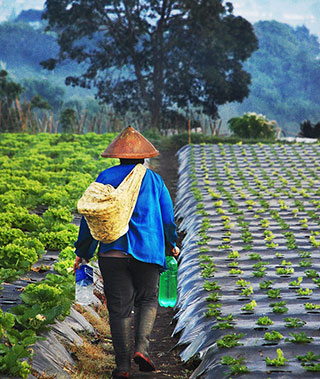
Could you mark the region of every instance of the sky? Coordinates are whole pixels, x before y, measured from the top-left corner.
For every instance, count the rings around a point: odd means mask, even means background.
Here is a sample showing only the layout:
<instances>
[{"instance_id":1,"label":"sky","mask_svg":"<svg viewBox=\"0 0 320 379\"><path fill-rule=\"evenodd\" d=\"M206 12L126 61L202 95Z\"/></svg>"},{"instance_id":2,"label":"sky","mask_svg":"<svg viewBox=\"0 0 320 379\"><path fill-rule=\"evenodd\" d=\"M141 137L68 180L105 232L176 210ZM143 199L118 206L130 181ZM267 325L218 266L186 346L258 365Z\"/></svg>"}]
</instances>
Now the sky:
<instances>
[{"instance_id":1,"label":"sky","mask_svg":"<svg viewBox=\"0 0 320 379\"><path fill-rule=\"evenodd\" d=\"M292 26L305 25L313 34L317 34L320 38L320 0L228 0L234 5L234 14L242 16L252 23L254 23L260 20L275 20L292 25ZM13 8L17 16L22 10L29 9L42 9L46 0L0 0L0 22L8 19L12 14Z\"/></svg>"}]
</instances>

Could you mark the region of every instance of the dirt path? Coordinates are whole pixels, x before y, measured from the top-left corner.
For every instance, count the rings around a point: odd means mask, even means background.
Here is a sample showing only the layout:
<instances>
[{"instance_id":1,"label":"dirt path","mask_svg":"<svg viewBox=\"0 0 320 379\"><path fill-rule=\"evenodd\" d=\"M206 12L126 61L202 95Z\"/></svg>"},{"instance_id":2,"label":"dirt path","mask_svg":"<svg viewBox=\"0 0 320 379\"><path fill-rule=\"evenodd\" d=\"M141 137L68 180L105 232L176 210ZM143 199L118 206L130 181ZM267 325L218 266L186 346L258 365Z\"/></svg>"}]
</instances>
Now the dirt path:
<instances>
[{"instance_id":1,"label":"dirt path","mask_svg":"<svg viewBox=\"0 0 320 379\"><path fill-rule=\"evenodd\" d=\"M150 354L157 368L156 372L143 374L136 369L138 368L133 365L132 378L138 379L143 378L187 378L190 376L190 372L185 364L182 363L179 357L179 348L175 348L178 338L177 336L171 337L175 324L173 319L175 311L171 308L164 308L159 306L158 309L155 325L151 337L150 350ZM168 152L164 153L160 153L159 159L151 162L151 168L160 174L169 190L171 196L174 202L177 182L177 161L174 152Z\"/></svg>"}]
</instances>

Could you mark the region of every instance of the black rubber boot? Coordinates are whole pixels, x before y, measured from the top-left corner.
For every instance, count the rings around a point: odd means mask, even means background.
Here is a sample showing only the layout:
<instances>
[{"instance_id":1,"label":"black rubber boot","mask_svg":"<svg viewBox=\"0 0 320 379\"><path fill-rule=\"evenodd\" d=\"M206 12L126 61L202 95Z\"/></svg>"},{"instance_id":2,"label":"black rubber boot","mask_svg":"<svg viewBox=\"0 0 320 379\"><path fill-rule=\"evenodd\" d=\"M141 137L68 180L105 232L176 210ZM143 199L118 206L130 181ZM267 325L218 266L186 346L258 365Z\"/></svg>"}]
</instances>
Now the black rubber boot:
<instances>
[{"instance_id":1,"label":"black rubber boot","mask_svg":"<svg viewBox=\"0 0 320 379\"><path fill-rule=\"evenodd\" d=\"M135 309L135 351L133 358L135 362L139 365L139 370L145 372L155 371L155 367L148 353L149 347L150 336L153 328L157 310L156 307L152 307L143 307L139 310Z\"/></svg>"},{"instance_id":2,"label":"black rubber boot","mask_svg":"<svg viewBox=\"0 0 320 379\"><path fill-rule=\"evenodd\" d=\"M131 318L110 318L110 325L112 340L113 345L115 354L116 368L113 372L112 377L115 378L130 378L131 360L130 342L131 322Z\"/></svg>"}]
</instances>

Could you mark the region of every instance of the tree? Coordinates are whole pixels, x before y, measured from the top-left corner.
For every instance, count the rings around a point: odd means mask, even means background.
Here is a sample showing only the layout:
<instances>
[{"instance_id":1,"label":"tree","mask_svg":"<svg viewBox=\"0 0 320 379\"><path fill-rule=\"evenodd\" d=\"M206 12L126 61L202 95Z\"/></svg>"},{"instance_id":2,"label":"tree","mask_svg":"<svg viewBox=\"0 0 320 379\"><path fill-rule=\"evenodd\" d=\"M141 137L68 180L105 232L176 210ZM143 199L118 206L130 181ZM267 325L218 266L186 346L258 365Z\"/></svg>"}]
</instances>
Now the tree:
<instances>
[{"instance_id":1,"label":"tree","mask_svg":"<svg viewBox=\"0 0 320 379\"><path fill-rule=\"evenodd\" d=\"M17 117L12 116L15 112L15 102L23 92L24 90L20 84L13 81L9 78L9 73L5 70L1 70L0 73L0 132L7 130L12 130L17 127Z\"/></svg>"},{"instance_id":2,"label":"tree","mask_svg":"<svg viewBox=\"0 0 320 379\"><path fill-rule=\"evenodd\" d=\"M319 122L314 125L309 121L311 120L306 120L301 123L300 124L300 131L299 135L300 137L311 138L315 138L319 139L320 137L320 122Z\"/></svg>"},{"instance_id":3,"label":"tree","mask_svg":"<svg viewBox=\"0 0 320 379\"><path fill-rule=\"evenodd\" d=\"M22 80L22 84L25 90L25 94L27 98L27 100L31 100L35 96L39 95L46 101L51 105L54 111L58 111L61 107L64 100L65 92L63 88L46 79L47 80L41 79L28 78Z\"/></svg>"},{"instance_id":4,"label":"tree","mask_svg":"<svg viewBox=\"0 0 320 379\"><path fill-rule=\"evenodd\" d=\"M48 29L57 31L60 50L58 58L51 58L42 63L47 69L53 69L57 63L70 59L84 65L85 72L78 76L66 77L66 84L88 88L92 86L97 87L97 96L103 101L114 106L118 111L131 110L150 111L152 126L160 126L164 121L163 117L164 111L174 105L181 107L196 106L211 117L217 117L217 105L232 101L242 101L249 93L250 76L242 69L242 64L257 47L257 41L251 25L244 18L233 16L231 3L222 4L222 0L152 0L147 2L140 0L91 0L83 1L63 0L46 0L44 18L48 20Z\"/></svg>"},{"instance_id":5,"label":"tree","mask_svg":"<svg viewBox=\"0 0 320 379\"><path fill-rule=\"evenodd\" d=\"M7 71L1 69L0 74L0 100L1 102L9 105L17 98L22 94L24 90L22 86L18 83L15 82L11 80L10 79Z\"/></svg>"},{"instance_id":6,"label":"tree","mask_svg":"<svg viewBox=\"0 0 320 379\"><path fill-rule=\"evenodd\" d=\"M75 111L71 108L67 108L63 110L60 115L60 122L62 130L65 133L70 133L74 132L75 125L76 121L76 115Z\"/></svg>"}]
</instances>

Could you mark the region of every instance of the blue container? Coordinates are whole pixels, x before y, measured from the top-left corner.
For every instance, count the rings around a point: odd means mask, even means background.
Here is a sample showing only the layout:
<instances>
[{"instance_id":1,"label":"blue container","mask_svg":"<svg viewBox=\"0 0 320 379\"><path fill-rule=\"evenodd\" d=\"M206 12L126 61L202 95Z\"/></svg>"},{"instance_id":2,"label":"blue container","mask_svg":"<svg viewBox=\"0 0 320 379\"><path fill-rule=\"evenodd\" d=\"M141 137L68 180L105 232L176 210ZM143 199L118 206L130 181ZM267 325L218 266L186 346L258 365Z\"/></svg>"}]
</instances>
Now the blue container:
<instances>
[{"instance_id":1,"label":"blue container","mask_svg":"<svg viewBox=\"0 0 320 379\"><path fill-rule=\"evenodd\" d=\"M75 299L76 303L83 305L88 305L92 303L94 299L93 290L94 286L93 281L93 267L87 264L81 264L80 269L76 269L75 281L76 287Z\"/></svg>"}]
</instances>

